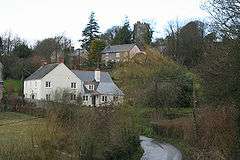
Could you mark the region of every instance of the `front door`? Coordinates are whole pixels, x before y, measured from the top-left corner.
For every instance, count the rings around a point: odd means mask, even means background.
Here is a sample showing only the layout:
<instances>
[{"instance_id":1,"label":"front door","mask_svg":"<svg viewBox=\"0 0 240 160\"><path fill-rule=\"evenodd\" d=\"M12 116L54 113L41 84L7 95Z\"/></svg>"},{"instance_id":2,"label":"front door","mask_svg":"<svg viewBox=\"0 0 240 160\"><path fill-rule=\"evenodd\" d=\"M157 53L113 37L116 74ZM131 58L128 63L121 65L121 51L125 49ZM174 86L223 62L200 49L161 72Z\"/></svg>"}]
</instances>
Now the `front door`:
<instances>
[{"instance_id":1,"label":"front door","mask_svg":"<svg viewBox=\"0 0 240 160\"><path fill-rule=\"evenodd\" d=\"M96 104L96 96L94 95L92 95L92 104L95 108Z\"/></svg>"}]
</instances>

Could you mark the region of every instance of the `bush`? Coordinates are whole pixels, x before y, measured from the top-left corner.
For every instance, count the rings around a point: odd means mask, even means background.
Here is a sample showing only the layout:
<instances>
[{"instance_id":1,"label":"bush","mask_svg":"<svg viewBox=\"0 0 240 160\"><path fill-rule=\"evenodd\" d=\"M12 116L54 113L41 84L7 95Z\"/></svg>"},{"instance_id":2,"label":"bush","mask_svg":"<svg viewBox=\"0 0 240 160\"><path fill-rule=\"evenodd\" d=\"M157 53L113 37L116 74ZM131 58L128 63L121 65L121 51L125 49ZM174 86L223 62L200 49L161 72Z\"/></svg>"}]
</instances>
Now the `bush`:
<instances>
[{"instance_id":1,"label":"bush","mask_svg":"<svg viewBox=\"0 0 240 160\"><path fill-rule=\"evenodd\" d=\"M88 160L91 159L131 159L131 157L135 152L139 152L139 143L137 130L135 124L133 108L132 110L131 107L120 106L119 108L109 106L97 108L91 108L79 107L72 105L55 104L51 104L52 106L48 113L48 121L49 125L54 132L61 134L57 134L57 143L58 149L63 150L70 154L74 155L79 158Z\"/></svg>"},{"instance_id":2,"label":"bush","mask_svg":"<svg viewBox=\"0 0 240 160\"><path fill-rule=\"evenodd\" d=\"M204 159L208 160L231 159L233 154L234 147L236 146L237 138L236 134L235 113L236 113L235 108L230 105L220 106L216 108L208 106L197 109L199 110L196 112L197 118L197 139L193 138L195 137L193 121L191 117L187 117L174 119L170 120L160 120L156 123L153 124L154 131L158 136L165 137L169 139L179 139L189 146L190 151L186 157L192 157L189 159Z\"/></svg>"},{"instance_id":3,"label":"bush","mask_svg":"<svg viewBox=\"0 0 240 160\"><path fill-rule=\"evenodd\" d=\"M183 67L178 65L174 62L166 57L157 52L153 50L148 50L144 56L144 54L140 55L134 57L130 62L119 65L113 72L113 77L116 81L123 89L125 94L126 100L131 104L140 106L161 107L187 107L191 106L192 84L193 79L196 79L194 75L189 71Z\"/></svg>"}]
</instances>

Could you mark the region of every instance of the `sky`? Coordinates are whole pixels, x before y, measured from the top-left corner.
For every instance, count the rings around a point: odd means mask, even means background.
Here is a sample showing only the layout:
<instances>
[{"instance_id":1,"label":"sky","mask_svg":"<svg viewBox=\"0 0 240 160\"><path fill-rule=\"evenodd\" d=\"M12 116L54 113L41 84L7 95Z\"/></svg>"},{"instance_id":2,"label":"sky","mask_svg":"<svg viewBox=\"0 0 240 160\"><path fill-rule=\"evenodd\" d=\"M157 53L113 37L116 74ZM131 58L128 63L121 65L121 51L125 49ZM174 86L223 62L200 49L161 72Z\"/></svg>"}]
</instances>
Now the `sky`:
<instances>
[{"instance_id":1,"label":"sky","mask_svg":"<svg viewBox=\"0 0 240 160\"><path fill-rule=\"evenodd\" d=\"M206 0L0 0L0 35L5 32L10 31L29 42L30 44L34 44L37 40L41 40L45 38L53 37L56 35L63 34L72 40L75 47L79 47L79 43L78 41L81 37L82 31L88 22L88 18L91 12L94 11L100 27L100 31L103 32L112 26L118 25L122 25L126 16L128 17L131 25L138 21L142 21L150 23L155 32L154 37L164 36L166 33L165 29L170 21L177 21L175 20L185 21L198 19L203 20L208 16L207 13L200 8L201 4Z\"/></svg>"}]
</instances>

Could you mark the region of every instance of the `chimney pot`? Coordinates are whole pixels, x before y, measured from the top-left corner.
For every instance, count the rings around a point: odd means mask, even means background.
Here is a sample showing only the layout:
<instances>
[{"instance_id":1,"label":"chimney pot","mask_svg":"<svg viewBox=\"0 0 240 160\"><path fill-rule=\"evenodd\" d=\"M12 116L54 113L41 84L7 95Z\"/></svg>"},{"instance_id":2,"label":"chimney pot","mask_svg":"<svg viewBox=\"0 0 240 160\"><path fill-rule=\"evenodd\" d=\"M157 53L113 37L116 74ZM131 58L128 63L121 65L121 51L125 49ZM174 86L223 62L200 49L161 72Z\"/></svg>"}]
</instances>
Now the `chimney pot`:
<instances>
[{"instance_id":1,"label":"chimney pot","mask_svg":"<svg viewBox=\"0 0 240 160\"><path fill-rule=\"evenodd\" d=\"M95 71L95 78L96 82L100 82L100 76L101 72L99 68L98 67Z\"/></svg>"}]
</instances>

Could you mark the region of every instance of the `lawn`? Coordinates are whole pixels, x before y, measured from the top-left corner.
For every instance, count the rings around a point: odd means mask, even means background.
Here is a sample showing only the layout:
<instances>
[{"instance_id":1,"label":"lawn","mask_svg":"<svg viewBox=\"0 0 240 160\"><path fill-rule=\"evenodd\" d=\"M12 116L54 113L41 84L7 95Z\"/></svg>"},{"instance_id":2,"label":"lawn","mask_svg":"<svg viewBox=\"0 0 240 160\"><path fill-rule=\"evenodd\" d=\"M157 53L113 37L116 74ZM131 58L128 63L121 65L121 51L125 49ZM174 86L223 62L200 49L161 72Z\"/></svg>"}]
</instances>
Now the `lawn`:
<instances>
[{"instance_id":1,"label":"lawn","mask_svg":"<svg viewBox=\"0 0 240 160\"><path fill-rule=\"evenodd\" d=\"M16 96L20 93L22 84L23 83L19 80L7 79L9 80L4 80L4 94L8 94L6 93L10 90L14 91L13 92L15 96L16 94Z\"/></svg>"},{"instance_id":2,"label":"lawn","mask_svg":"<svg viewBox=\"0 0 240 160\"><path fill-rule=\"evenodd\" d=\"M32 137L34 137L39 133L46 129L45 120L43 119L37 119L34 117L24 114L12 112L0 112L0 145L5 145L18 143L20 142L24 144L28 144L28 143L32 142Z\"/></svg>"}]
</instances>

